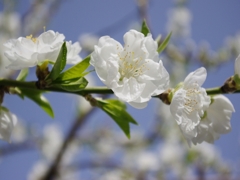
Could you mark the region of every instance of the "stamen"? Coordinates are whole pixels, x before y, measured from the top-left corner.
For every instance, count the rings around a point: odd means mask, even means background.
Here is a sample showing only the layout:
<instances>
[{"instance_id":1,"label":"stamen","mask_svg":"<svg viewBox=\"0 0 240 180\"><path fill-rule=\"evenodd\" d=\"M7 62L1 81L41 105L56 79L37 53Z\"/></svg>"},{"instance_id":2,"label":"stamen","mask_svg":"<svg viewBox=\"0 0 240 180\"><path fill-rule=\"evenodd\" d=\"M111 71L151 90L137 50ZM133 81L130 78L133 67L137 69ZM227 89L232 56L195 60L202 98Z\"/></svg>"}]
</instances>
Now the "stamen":
<instances>
[{"instance_id":1,"label":"stamen","mask_svg":"<svg viewBox=\"0 0 240 180\"><path fill-rule=\"evenodd\" d=\"M32 40L35 44L37 42L37 38L34 38L32 34L28 36L26 36L26 38Z\"/></svg>"}]
</instances>

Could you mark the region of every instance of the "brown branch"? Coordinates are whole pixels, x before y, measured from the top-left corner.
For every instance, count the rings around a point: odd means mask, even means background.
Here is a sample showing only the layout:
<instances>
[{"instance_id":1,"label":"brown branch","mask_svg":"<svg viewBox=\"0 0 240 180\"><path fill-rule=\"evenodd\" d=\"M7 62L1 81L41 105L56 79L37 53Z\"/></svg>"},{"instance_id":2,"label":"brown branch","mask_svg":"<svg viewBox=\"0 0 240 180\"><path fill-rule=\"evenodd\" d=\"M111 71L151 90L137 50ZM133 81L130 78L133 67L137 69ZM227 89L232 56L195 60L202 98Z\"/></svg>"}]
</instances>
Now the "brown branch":
<instances>
[{"instance_id":1,"label":"brown branch","mask_svg":"<svg viewBox=\"0 0 240 180\"><path fill-rule=\"evenodd\" d=\"M76 119L75 124L74 122L68 133L56 157L54 161L45 175L42 179L43 180L50 180L54 179L55 175L56 177L58 173L58 169L64 154L66 151L68 147L71 143L75 137L78 130L83 126L87 119L96 109L97 108L90 108L92 109L88 112L84 114L80 117Z\"/></svg>"}]
</instances>

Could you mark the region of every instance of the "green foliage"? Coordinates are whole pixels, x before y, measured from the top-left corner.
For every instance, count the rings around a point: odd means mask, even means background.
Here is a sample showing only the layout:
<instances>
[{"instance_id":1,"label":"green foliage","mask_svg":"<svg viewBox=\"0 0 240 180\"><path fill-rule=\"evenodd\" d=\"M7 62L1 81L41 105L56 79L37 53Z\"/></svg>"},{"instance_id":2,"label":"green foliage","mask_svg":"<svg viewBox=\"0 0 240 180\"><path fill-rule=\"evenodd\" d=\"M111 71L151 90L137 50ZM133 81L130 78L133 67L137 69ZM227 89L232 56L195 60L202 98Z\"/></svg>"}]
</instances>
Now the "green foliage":
<instances>
[{"instance_id":1,"label":"green foliage","mask_svg":"<svg viewBox=\"0 0 240 180\"><path fill-rule=\"evenodd\" d=\"M129 123L136 124L137 126L137 123L132 117L126 110L126 105L120 101L118 100L113 99L110 99L106 100L98 100L98 104L100 108L110 116L118 125L123 131L128 138L130 139L130 127Z\"/></svg>"},{"instance_id":2,"label":"green foliage","mask_svg":"<svg viewBox=\"0 0 240 180\"><path fill-rule=\"evenodd\" d=\"M145 35L143 36L147 36L148 33L150 33L150 31L147 25L146 21L145 19L142 23L142 25L141 32Z\"/></svg>"},{"instance_id":3,"label":"green foliage","mask_svg":"<svg viewBox=\"0 0 240 180\"><path fill-rule=\"evenodd\" d=\"M23 97L27 97L33 101L41 107L50 117L54 118L54 113L50 104L47 99L43 96L41 91L35 90L24 88L20 88L21 95L20 93L19 95Z\"/></svg>"},{"instance_id":4,"label":"green foliage","mask_svg":"<svg viewBox=\"0 0 240 180\"><path fill-rule=\"evenodd\" d=\"M90 56L87 56L86 58L77 64L73 66L64 72L60 74L58 78L57 77L56 81L64 81L77 78L79 79L79 78L84 76L88 73L84 73L85 70L89 67L90 63L89 64L90 60Z\"/></svg>"},{"instance_id":5,"label":"green foliage","mask_svg":"<svg viewBox=\"0 0 240 180\"><path fill-rule=\"evenodd\" d=\"M50 73L45 79L46 82L52 82L56 79L57 79L59 75L62 71L66 65L67 55L67 51L66 42L64 42L61 48L60 52L56 61Z\"/></svg>"},{"instance_id":6,"label":"green foliage","mask_svg":"<svg viewBox=\"0 0 240 180\"><path fill-rule=\"evenodd\" d=\"M17 78L16 79L16 80L21 81L25 81L26 78L28 74L28 68L24 68L26 69L22 69L19 74Z\"/></svg>"},{"instance_id":7,"label":"green foliage","mask_svg":"<svg viewBox=\"0 0 240 180\"><path fill-rule=\"evenodd\" d=\"M84 72L89 66L90 56L86 57L84 60L73 66L67 70L65 72L61 73L64 68L66 64L67 56L67 49L65 41L62 46L59 54L57 60L48 76L45 79L46 82L48 87L57 87L67 91L74 92L78 91L85 88L87 86L88 82L83 76L84 76L89 73L88 72Z\"/></svg>"},{"instance_id":8,"label":"green foliage","mask_svg":"<svg viewBox=\"0 0 240 180\"><path fill-rule=\"evenodd\" d=\"M53 84L53 87L58 87L64 90L72 92L75 92L85 88L87 86L88 82L84 77L80 77L80 78L76 80L74 79L66 81L61 82L63 83Z\"/></svg>"},{"instance_id":9,"label":"green foliage","mask_svg":"<svg viewBox=\"0 0 240 180\"><path fill-rule=\"evenodd\" d=\"M157 50L159 54L165 49L168 44L172 34L172 33L171 31L163 41L161 44L159 44L158 50Z\"/></svg>"},{"instance_id":10,"label":"green foliage","mask_svg":"<svg viewBox=\"0 0 240 180\"><path fill-rule=\"evenodd\" d=\"M5 106L0 106L0 114L1 112L2 111L9 112L8 108L4 107Z\"/></svg>"}]
</instances>

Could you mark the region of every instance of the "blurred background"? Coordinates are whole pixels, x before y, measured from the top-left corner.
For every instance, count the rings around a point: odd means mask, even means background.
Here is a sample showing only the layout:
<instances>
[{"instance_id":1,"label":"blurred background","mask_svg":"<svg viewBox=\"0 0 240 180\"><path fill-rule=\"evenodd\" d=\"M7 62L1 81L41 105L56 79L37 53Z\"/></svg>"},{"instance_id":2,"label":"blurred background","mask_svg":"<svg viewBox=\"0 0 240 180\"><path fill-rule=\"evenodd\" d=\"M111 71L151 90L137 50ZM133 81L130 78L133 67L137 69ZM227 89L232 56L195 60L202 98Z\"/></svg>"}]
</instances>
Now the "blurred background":
<instances>
[{"instance_id":1,"label":"blurred background","mask_svg":"<svg viewBox=\"0 0 240 180\"><path fill-rule=\"evenodd\" d=\"M35 104L31 100L25 99L24 101L15 95L6 95L3 104L19 118L18 123L13 132L10 144L4 141L0 142L0 180L17 179L25 179L34 180L47 179L46 174L51 174L52 179L71 180L75 179L90 180L123 180L192 179L205 180L203 179L240 179L240 127L239 94L227 95L235 107L236 111L231 118L232 130L229 134L224 135L212 145L205 143L189 148L169 111L169 107L157 99L152 99L145 110L138 110L128 106L128 111L140 125L131 127L131 140L127 138L112 119L98 109L92 109L84 99L77 96L58 93L49 93L45 95L50 102L55 113L55 117L53 120ZM157 0L90 0L86 1L70 0L0 0L0 78L15 78L18 73L5 69L7 61L3 54L3 44L9 39L32 34L36 37L43 32L45 28L63 33L68 41L79 42L82 48L81 54L83 58L93 51L93 47L101 36L108 35L123 43L123 35L130 29L140 30L142 19L146 19L154 38L161 34L164 38L171 30L173 34L167 49L160 56L171 77L172 87L184 79L188 73L203 65L208 71L208 77L203 87L208 88L220 86L234 73L234 61L240 52L240 1L236 0L203 0L199 1L183 0L173 0L169 1ZM73 126L77 127L74 135L64 148L60 163L55 159ZM94 71L87 76L91 86L103 85L96 76ZM27 80L36 80L35 68L31 68ZM77 122L82 122L75 126Z\"/></svg>"}]
</instances>

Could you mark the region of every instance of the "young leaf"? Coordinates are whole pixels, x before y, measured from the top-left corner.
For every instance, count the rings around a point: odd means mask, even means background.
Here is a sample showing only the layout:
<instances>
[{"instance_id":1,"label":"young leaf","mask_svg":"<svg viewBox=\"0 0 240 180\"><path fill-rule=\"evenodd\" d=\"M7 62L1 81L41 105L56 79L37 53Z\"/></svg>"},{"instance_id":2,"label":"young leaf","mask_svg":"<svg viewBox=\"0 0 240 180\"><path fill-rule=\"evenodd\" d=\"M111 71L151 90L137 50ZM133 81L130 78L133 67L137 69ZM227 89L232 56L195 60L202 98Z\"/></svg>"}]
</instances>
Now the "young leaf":
<instances>
[{"instance_id":1,"label":"young leaf","mask_svg":"<svg viewBox=\"0 0 240 180\"><path fill-rule=\"evenodd\" d=\"M52 82L53 81L57 78L64 68L66 64L67 55L67 51L66 42L64 42L62 46L56 61L49 75L47 76L45 80L48 82L48 81Z\"/></svg>"},{"instance_id":2,"label":"young leaf","mask_svg":"<svg viewBox=\"0 0 240 180\"><path fill-rule=\"evenodd\" d=\"M159 44L158 50L157 50L159 54L164 50L169 42L169 41L171 37L172 33L171 31L160 45Z\"/></svg>"},{"instance_id":3,"label":"young leaf","mask_svg":"<svg viewBox=\"0 0 240 180\"><path fill-rule=\"evenodd\" d=\"M141 32L145 35L143 36L147 36L148 33L150 33L150 31L147 25L146 20L143 20L142 25Z\"/></svg>"},{"instance_id":4,"label":"young leaf","mask_svg":"<svg viewBox=\"0 0 240 180\"><path fill-rule=\"evenodd\" d=\"M28 74L28 68L24 68L26 69L22 69L19 74L17 78L15 79L19 81L24 81L26 78Z\"/></svg>"},{"instance_id":5,"label":"young leaf","mask_svg":"<svg viewBox=\"0 0 240 180\"><path fill-rule=\"evenodd\" d=\"M126 110L126 106L121 102L117 100L113 100L112 99L108 100L98 100L99 106L102 110L108 114L118 125L123 131L128 138L130 138L130 128L129 123L137 124L137 123Z\"/></svg>"},{"instance_id":6,"label":"young leaf","mask_svg":"<svg viewBox=\"0 0 240 180\"><path fill-rule=\"evenodd\" d=\"M50 104L46 98L44 97L40 91L32 90L25 88L21 88L20 90L22 95L27 97L32 100L42 108L50 117L54 118L54 113Z\"/></svg>"},{"instance_id":7,"label":"young leaf","mask_svg":"<svg viewBox=\"0 0 240 180\"><path fill-rule=\"evenodd\" d=\"M87 56L86 58L77 64L73 66L64 72L60 74L58 78L57 77L56 81L64 81L77 78L83 77L83 76L87 74L83 72L89 67L90 63L89 64L90 60L90 56Z\"/></svg>"},{"instance_id":8,"label":"young leaf","mask_svg":"<svg viewBox=\"0 0 240 180\"><path fill-rule=\"evenodd\" d=\"M53 84L54 87L58 87L67 91L74 92L79 91L83 89L87 86L88 82L83 76L82 78L80 78L77 80L68 82L68 83L57 84Z\"/></svg>"}]
</instances>

